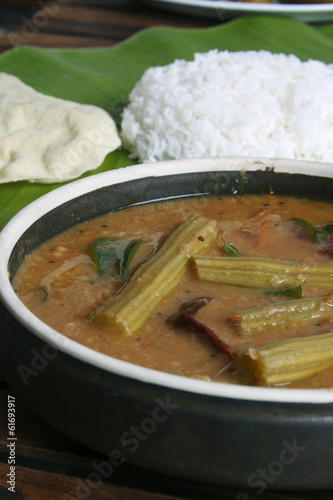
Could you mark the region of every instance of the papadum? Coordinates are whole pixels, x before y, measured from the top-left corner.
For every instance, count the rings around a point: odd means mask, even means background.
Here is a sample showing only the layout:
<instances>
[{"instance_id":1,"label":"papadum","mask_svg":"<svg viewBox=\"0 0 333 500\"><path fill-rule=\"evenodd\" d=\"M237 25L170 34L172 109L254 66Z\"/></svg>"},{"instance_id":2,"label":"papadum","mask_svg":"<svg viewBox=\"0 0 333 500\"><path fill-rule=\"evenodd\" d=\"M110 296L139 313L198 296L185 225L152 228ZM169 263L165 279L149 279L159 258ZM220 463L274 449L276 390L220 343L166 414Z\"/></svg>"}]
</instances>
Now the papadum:
<instances>
[{"instance_id":1,"label":"papadum","mask_svg":"<svg viewBox=\"0 0 333 500\"><path fill-rule=\"evenodd\" d=\"M24 83L18 77L5 73L0 73L0 183L23 180L45 183L61 182L76 178L85 172L97 168L103 161L106 155L120 146L121 142L114 122L111 116L103 109L93 105L81 104L42 94Z\"/></svg>"}]
</instances>

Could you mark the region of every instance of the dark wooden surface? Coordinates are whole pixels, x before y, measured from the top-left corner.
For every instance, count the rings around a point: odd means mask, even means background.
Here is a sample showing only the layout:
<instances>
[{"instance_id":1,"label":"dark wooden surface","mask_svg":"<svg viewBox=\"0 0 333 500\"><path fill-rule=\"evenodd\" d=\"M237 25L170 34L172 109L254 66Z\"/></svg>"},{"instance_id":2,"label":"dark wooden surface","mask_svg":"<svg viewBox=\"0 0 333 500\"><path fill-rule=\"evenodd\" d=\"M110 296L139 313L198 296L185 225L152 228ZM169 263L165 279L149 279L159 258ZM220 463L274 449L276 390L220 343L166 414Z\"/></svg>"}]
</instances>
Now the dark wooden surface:
<instances>
[{"instance_id":1,"label":"dark wooden surface","mask_svg":"<svg viewBox=\"0 0 333 500\"><path fill-rule=\"evenodd\" d=\"M145 28L153 26L171 26L185 28L207 27L218 23L212 19L208 19L168 12L152 8L138 1L130 0L71 0L52 0L39 2L46 7L42 9L34 8L34 3L38 8L38 2L29 1L22 2L18 10L12 9L13 2L5 1L8 5L6 23L10 31L0 38L0 51L7 50L16 45L21 44L60 48L67 47L106 47L114 45ZM5 19L6 6L0 6L0 27L1 19Z\"/></svg>"},{"instance_id":2,"label":"dark wooden surface","mask_svg":"<svg viewBox=\"0 0 333 500\"><path fill-rule=\"evenodd\" d=\"M7 420L7 407L8 395L14 396L4 383L0 383L0 499L10 498L22 500L79 500L83 499L112 500L269 500L333 500L333 491L288 491L284 492L268 491L258 494L252 489L248 491L242 488L223 487L163 476L143 470L125 463L115 469L111 476L98 482L92 482L89 475L95 471L92 464L105 462L105 457L86 448L64 436L40 420L26 409L21 402L16 399L16 435L17 435L15 464L16 482L15 494L8 491L7 476L9 472L7 440L8 433Z\"/></svg>"},{"instance_id":3,"label":"dark wooden surface","mask_svg":"<svg viewBox=\"0 0 333 500\"><path fill-rule=\"evenodd\" d=\"M92 471L92 463L105 458L63 436L30 413L20 401L16 400L16 419L17 439L15 460L16 474L16 493L8 491L8 444L7 409L8 395L14 396L4 382L0 380L0 498L31 499L41 500L64 499L153 500L191 499L196 500L248 500L256 498L260 500L332 500L333 492L266 492L258 496L252 491L247 492L234 488L200 484L175 478L164 477L124 464L109 478L100 483L89 483L89 475ZM22 44L59 48L66 47L104 47L113 46L142 29L153 26L171 26L189 28L215 26L216 20L187 16L155 9L133 0L47 0L43 1L25 0L14 2L10 0L0 0L0 28L4 33L0 37L0 53Z\"/></svg>"}]
</instances>

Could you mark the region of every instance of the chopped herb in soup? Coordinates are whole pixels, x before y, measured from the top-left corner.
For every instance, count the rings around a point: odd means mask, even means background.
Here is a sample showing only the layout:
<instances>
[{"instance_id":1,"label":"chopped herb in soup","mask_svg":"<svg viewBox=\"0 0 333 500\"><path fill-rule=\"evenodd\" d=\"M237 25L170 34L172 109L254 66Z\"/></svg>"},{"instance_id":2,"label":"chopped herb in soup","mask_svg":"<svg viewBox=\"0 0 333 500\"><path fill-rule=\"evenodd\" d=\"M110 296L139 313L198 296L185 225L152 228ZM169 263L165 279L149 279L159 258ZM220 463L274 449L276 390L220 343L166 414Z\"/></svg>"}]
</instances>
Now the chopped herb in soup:
<instances>
[{"instance_id":1,"label":"chopped herb in soup","mask_svg":"<svg viewBox=\"0 0 333 500\"><path fill-rule=\"evenodd\" d=\"M23 303L44 322L73 340L105 354L139 365L179 375L211 381L238 384L308 388L333 387L333 205L329 203L275 196L270 194L195 198L152 203L123 209L77 225L48 241L26 258L13 280L13 286Z\"/></svg>"}]
</instances>

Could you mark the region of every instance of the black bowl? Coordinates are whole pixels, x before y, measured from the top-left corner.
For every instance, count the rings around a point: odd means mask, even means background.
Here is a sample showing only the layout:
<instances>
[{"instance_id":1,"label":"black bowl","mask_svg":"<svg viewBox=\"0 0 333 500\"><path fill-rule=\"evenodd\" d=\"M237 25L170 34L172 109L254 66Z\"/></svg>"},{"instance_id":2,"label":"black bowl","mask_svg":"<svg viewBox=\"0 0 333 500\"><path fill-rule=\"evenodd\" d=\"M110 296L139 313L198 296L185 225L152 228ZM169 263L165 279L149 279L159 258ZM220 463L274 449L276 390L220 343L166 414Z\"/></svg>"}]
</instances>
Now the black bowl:
<instances>
[{"instance_id":1,"label":"black bowl","mask_svg":"<svg viewBox=\"0 0 333 500\"><path fill-rule=\"evenodd\" d=\"M328 489L333 487L333 390L307 390L235 386L190 379L140 367L99 353L70 340L41 322L18 299L11 286L11 280L25 256L44 241L74 224L122 207L176 197L270 192L333 201L332 165L308 162L251 158L207 158L136 166L101 174L68 184L35 201L13 218L0 234L0 290L1 308L0 337L0 364L4 378L13 391L36 414L59 431L85 445L106 455L105 468L96 472L103 476L125 461L161 473L217 484L251 488L258 494L267 488L282 489Z\"/></svg>"}]
</instances>

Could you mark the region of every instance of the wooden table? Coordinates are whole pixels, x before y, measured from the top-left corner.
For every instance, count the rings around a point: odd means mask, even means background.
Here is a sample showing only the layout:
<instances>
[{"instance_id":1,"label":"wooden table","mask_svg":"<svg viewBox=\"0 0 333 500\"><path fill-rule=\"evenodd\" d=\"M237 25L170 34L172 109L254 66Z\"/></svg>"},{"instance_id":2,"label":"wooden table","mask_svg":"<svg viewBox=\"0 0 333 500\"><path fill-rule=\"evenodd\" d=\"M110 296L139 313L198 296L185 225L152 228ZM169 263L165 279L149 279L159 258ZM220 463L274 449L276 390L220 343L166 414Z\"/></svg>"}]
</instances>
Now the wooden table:
<instances>
[{"instance_id":1,"label":"wooden table","mask_svg":"<svg viewBox=\"0 0 333 500\"><path fill-rule=\"evenodd\" d=\"M207 27L217 24L218 20L208 19L203 19L151 8L143 3L132 0L81 0L44 0L40 1L30 0L21 0L20 7L18 14L22 13L16 27L0 38L0 53L20 44L54 48L75 47L108 47L116 44L145 28L153 26L171 26L185 28ZM34 4L37 11L28 18L24 14L24 9L31 9ZM46 5L42 10L37 10L38 4ZM14 3L9 0L3 0L9 6ZM15 14L11 9L11 18L15 19ZM0 13L4 7L0 5Z\"/></svg>"},{"instance_id":2,"label":"wooden table","mask_svg":"<svg viewBox=\"0 0 333 500\"><path fill-rule=\"evenodd\" d=\"M236 488L199 484L189 481L161 476L124 464L109 478L100 483L89 481L93 461L103 461L103 457L63 436L30 413L19 400L15 400L17 437L16 454L16 493L8 492L9 452L7 445L8 425L7 415L8 397L15 398L4 382L0 380L0 498L11 498L39 500L66 499L151 500L191 499L196 500L247 500L257 498L261 500L329 500L333 498L333 492L266 492L259 495L252 491L247 492ZM187 16L151 8L142 3L129 0L51 0L46 1L21 0L16 10L11 0L2 0L0 8L0 26L5 12L7 21L16 26L0 38L0 53L22 44L59 48L66 47L100 47L113 46L142 29L152 26L169 26L189 28L214 26L218 20Z\"/></svg>"}]
</instances>

